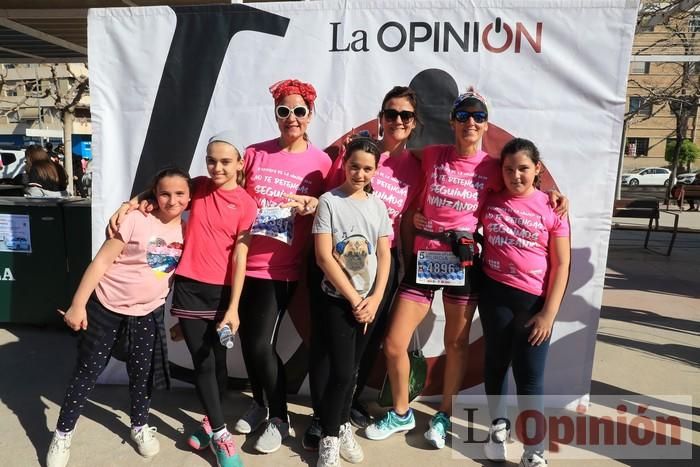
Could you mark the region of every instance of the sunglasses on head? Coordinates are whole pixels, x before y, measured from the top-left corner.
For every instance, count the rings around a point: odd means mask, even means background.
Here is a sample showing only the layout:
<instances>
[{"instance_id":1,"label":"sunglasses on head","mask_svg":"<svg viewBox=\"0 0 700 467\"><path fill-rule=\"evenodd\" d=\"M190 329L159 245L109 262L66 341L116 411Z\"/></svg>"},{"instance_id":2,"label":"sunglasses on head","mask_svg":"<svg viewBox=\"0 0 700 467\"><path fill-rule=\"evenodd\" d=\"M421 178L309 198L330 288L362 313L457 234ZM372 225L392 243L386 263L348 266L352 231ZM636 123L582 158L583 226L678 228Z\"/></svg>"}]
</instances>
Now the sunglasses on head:
<instances>
[{"instance_id":1,"label":"sunglasses on head","mask_svg":"<svg viewBox=\"0 0 700 467\"><path fill-rule=\"evenodd\" d=\"M285 119L289 117L292 112L297 118L302 118L306 117L309 113L308 107L301 105L296 106L292 108L284 105L278 105L275 109L276 116L280 119Z\"/></svg>"},{"instance_id":2,"label":"sunglasses on head","mask_svg":"<svg viewBox=\"0 0 700 467\"><path fill-rule=\"evenodd\" d=\"M482 123L487 121L487 113L483 111L477 111L471 112L464 110L456 110L453 115L455 120L463 123L468 121L470 117L474 119L475 123Z\"/></svg>"},{"instance_id":3,"label":"sunglasses on head","mask_svg":"<svg viewBox=\"0 0 700 467\"><path fill-rule=\"evenodd\" d=\"M399 116L403 122L408 122L412 121L415 117L415 112L405 110L401 111L398 111L394 109L382 109L382 114L387 120L391 121L395 121Z\"/></svg>"}]
</instances>

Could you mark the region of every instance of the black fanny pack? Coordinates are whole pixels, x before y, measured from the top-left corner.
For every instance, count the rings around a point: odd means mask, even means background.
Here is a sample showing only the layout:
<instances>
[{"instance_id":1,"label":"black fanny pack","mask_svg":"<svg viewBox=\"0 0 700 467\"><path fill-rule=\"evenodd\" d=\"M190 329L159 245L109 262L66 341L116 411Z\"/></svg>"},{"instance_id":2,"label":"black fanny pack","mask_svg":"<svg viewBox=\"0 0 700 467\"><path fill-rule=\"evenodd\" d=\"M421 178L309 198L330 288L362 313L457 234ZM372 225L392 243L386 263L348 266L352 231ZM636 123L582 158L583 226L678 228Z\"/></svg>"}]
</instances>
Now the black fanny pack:
<instances>
[{"instance_id":1,"label":"black fanny pack","mask_svg":"<svg viewBox=\"0 0 700 467\"><path fill-rule=\"evenodd\" d=\"M462 267L472 266L476 254L475 239L475 234L467 231L449 230L438 233L417 229L416 233L421 236L433 239L437 239L450 244L453 253L459 260Z\"/></svg>"}]
</instances>

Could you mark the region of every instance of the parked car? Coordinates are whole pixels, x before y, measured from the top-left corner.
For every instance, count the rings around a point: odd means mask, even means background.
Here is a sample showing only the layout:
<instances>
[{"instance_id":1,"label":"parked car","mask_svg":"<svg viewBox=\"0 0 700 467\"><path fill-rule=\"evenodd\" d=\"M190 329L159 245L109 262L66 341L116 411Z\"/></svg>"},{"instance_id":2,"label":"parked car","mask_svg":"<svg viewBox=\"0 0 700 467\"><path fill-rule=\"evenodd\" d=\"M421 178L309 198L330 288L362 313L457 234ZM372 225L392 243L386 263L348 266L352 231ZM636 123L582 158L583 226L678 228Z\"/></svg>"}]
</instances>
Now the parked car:
<instances>
[{"instance_id":1,"label":"parked car","mask_svg":"<svg viewBox=\"0 0 700 467\"><path fill-rule=\"evenodd\" d=\"M694 181L696 174L695 172L688 172L690 173L685 173L677 176L677 183L684 184L690 184Z\"/></svg>"},{"instance_id":2,"label":"parked car","mask_svg":"<svg viewBox=\"0 0 700 467\"><path fill-rule=\"evenodd\" d=\"M622 174L621 179L622 184L631 186L642 185L668 185L671 173L669 169L654 167L650 167L648 168L641 168L635 169L630 172Z\"/></svg>"}]
</instances>

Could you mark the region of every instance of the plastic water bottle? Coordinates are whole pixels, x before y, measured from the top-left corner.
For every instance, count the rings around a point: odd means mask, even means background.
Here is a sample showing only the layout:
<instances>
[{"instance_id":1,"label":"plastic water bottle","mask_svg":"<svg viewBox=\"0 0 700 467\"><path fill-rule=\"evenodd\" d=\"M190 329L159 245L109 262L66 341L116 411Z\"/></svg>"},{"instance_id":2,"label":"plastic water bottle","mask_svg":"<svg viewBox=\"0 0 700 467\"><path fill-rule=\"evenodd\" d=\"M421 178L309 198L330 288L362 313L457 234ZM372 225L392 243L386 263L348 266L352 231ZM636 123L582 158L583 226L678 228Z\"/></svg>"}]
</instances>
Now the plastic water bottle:
<instances>
[{"instance_id":1,"label":"plastic water bottle","mask_svg":"<svg viewBox=\"0 0 700 467\"><path fill-rule=\"evenodd\" d=\"M234 335L231 330L231 328L227 325L226 325L217 331L221 345L229 349L233 348L234 344Z\"/></svg>"}]
</instances>

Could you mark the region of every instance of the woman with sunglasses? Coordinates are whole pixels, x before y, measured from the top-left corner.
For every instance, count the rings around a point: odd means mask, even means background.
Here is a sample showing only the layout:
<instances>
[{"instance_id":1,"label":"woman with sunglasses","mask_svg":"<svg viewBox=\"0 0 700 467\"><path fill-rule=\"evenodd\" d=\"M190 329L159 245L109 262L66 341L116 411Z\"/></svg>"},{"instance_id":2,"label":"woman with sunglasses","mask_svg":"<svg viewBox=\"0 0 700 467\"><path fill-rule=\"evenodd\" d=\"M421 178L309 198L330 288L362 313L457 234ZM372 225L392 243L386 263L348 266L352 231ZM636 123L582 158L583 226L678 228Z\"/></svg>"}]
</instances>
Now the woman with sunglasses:
<instances>
[{"instance_id":1,"label":"woman with sunglasses","mask_svg":"<svg viewBox=\"0 0 700 467\"><path fill-rule=\"evenodd\" d=\"M402 216L415 199L421 188L422 176L420 162L405 147L419 120L417 95L410 87L396 86L385 95L378 115L382 139L380 143L381 155L376 173L372 181L373 192L386 206L393 228L390 236L391 268L384 297L379 306L371 333L359 367L350 413L344 415L344 422L348 421L360 428L364 428L372 422L368 412L359 400L373 366L385 333L391 302L398 287L399 248ZM320 396L324 391L329 378L330 364L328 357L312 337L310 360L310 383L314 416L301 441L305 449L316 451L321 435L321 427L317 416ZM339 187L345 180L343 166L344 154L340 154L335 160L327 181L327 188ZM312 264L309 281L311 297L317 297L320 290L321 274ZM341 455L348 460L350 456L345 454L353 451L351 438L341 437ZM316 314L326 311L313 306L321 301L311 298L312 327L323 320L315 319ZM314 335L321 336L323 330L318 330Z\"/></svg>"},{"instance_id":2,"label":"woman with sunglasses","mask_svg":"<svg viewBox=\"0 0 700 467\"><path fill-rule=\"evenodd\" d=\"M413 254L395 300L391 323L384 344L388 374L391 384L394 407L381 419L366 429L367 438L374 440L385 439L394 433L408 431L415 427L415 419L409 405L408 387L410 366L407 351L413 333L429 311L435 291L442 288L445 318L444 341L446 357L443 385L443 398L438 411L431 419L425 438L436 448L444 448L447 431L450 427L452 398L459 390L466 368L469 331L478 296L478 267L472 266L473 259L469 257L481 207L488 191L499 191L502 187L499 162L480 149L480 142L488 127L488 109L485 99L472 89L456 98L450 116L450 123L455 135L455 144L427 146L420 154L424 178L422 212L428 220L423 229L417 229L413 247Z\"/></svg>"},{"instance_id":3,"label":"woman with sunglasses","mask_svg":"<svg viewBox=\"0 0 700 467\"><path fill-rule=\"evenodd\" d=\"M297 284L303 254L311 239L312 216L302 217L314 212L320 195L324 192L325 180L332 162L326 153L312 145L307 136L307 129L313 114L316 92L313 85L296 80L283 80L270 87L275 105L275 115L280 135L271 140L251 145L245 152L244 167L246 178L245 189L258 204L258 215L251 229L252 238L248 256L246 278L240 301L240 336L243 356L252 389L254 399L248 411L236 422L235 429L241 433L251 433L267 421L265 429L255 443L255 449L263 454L278 451L283 440L291 434L287 412L285 372L282 361L275 350L281 320Z\"/></svg>"}]
</instances>

